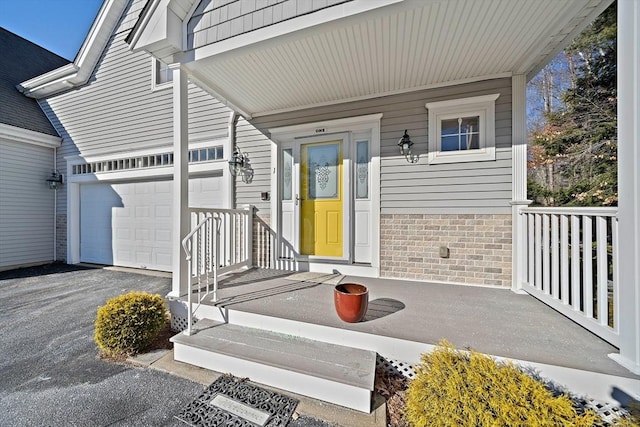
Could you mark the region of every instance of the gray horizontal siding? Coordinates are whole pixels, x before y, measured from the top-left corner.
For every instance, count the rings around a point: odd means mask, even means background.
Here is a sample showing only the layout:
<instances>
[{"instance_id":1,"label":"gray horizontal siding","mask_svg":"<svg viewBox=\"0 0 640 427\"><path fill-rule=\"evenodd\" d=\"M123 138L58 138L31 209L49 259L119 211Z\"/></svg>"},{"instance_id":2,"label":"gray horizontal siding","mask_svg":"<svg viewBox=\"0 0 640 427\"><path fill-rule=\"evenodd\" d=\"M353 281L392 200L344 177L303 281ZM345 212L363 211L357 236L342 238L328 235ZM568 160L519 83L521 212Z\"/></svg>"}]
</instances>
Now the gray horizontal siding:
<instances>
[{"instance_id":1,"label":"gray horizontal siding","mask_svg":"<svg viewBox=\"0 0 640 427\"><path fill-rule=\"evenodd\" d=\"M271 165L271 140L241 117L238 121L236 135L236 143L241 150L248 155L249 161L254 174L251 183L245 183L240 179L236 179L236 205L239 206L247 204L251 204L256 206L258 214L269 214L270 210L270 202L261 200L261 192L270 191L271 179L272 172Z\"/></svg>"},{"instance_id":2,"label":"gray horizontal siding","mask_svg":"<svg viewBox=\"0 0 640 427\"><path fill-rule=\"evenodd\" d=\"M41 107L64 140L58 152L58 165L64 165L64 157L78 155L85 157L104 155L118 156L127 152L148 149L171 149L173 137L172 123L173 119L172 90L170 86L152 91L152 69L150 56L143 52L133 53L124 41L144 5L145 0L133 0L124 14L119 25L107 46L88 83L81 87L40 101ZM230 110L196 85L190 83L188 91L189 101L189 137L191 141L225 138L228 133L228 119ZM59 210L66 212L66 191L59 193ZM60 166L61 172L66 173L66 167Z\"/></svg>"},{"instance_id":3,"label":"gray horizontal siding","mask_svg":"<svg viewBox=\"0 0 640 427\"><path fill-rule=\"evenodd\" d=\"M121 32L127 32L132 29L135 25L138 19L140 13L144 7L148 0L131 0L131 5L127 13L123 17L119 26L118 31Z\"/></svg>"},{"instance_id":4,"label":"gray horizontal siding","mask_svg":"<svg viewBox=\"0 0 640 427\"><path fill-rule=\"evenodd\" d=\"M194 12L187 25L187 42L189 48L197 48L288 20L351 0L212 0L202 0Z\"/></svg>"},{"instance_id":5,"label":"gray horizontal siding","mask_svg":"<svg viewBox=\"0 0 640 427\"><path fill-rule=\"evenodd\" d=\"M254 118L249 126L244 124L238 128L238 140L241 147L251 158L260 159L256 164L256 178L251 186L239 185L237 189L237 200L246 203L257 204L268 211L268 204L259 201L260 191L267 191L271 180L270 165L270 143L266 135L271 128L378 113L383 113L381 125L381 212L386 214L405 213L509 213L511 196L511 80L506 78L419 91L410 93ZM424 105L429 102L483 95L494 93L501 94L496 102L496 161L428 165L427 161L428 149L428 112ZM406 128L414 142L413 151L421 159L415 164L409 164L399 155L397 143Z\"/></svg>"},{"instance_id":6,"label":"gray horizontal siding","mask_svg":"<svg viewBox=\"0 0 640 427\"><path fill-rule=\"evenodd\" d=\"M0 140L0 268L17 265L53 261L53 214L54 192L49 189L45 181L49 176L53 167L53 149L10 141Z\"/></svg>"}]
</instances>

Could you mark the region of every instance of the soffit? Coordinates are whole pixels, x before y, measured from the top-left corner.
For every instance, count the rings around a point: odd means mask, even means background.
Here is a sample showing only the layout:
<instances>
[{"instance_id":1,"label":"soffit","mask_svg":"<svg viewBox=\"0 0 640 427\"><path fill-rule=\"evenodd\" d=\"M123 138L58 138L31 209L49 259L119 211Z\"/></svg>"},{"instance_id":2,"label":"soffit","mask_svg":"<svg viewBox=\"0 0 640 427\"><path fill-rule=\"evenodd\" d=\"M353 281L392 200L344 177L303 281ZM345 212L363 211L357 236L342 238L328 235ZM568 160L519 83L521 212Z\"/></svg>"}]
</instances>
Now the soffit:
<instances>
[{"instance_id":1,"label":"soffit","mask_svg":"<svg viewBox=\"0 0 640 427\"><path fill-rule=\"evenodd\" d=\"M247 115L256 115L402 92L432 86L514 74L527 74L530 78L609 4L610 0L484 0L448 0L444 1L408 1L346 19L334 21L281 37L259 41L254 44L185 64L198 81Z\"/></svg>"}]
</instances>

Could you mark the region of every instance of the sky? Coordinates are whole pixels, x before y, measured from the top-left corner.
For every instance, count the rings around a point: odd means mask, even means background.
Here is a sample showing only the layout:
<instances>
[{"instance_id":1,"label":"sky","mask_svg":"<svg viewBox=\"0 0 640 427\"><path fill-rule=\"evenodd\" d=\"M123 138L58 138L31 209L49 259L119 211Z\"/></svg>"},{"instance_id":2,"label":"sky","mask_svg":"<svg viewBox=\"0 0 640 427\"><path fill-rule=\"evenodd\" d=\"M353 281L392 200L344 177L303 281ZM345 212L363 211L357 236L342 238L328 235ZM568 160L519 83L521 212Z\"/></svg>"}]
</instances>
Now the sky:
<instances>
[{"instance_id":1,"label":"sky","mask_svg":"<svg viewBox=\"0 0 640 427\"><path fill-rule=\"evenodd\" d=\"M73 61L93 22L102 3L102 0L0 0L0 26L71 61Z\"/></svg>"}]
</instances>

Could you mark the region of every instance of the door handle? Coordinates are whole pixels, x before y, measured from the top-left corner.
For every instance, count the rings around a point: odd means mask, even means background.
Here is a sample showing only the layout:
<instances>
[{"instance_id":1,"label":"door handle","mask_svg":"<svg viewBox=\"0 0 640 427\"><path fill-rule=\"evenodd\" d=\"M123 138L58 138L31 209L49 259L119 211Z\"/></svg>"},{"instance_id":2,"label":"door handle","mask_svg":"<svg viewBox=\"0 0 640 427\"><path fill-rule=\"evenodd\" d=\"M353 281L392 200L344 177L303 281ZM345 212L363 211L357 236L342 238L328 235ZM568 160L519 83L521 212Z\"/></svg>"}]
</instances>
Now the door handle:
<instances>
[{"instance_id":1,"label":"door handle","mask_svg":"<svg viewBox=\"0 0 640 427\"><path fill-rule=\"evenodd\" d=\"M296 207L299 204L300 198L298 194L296 194L295 201Z\"/></svg>"}]
</instances>

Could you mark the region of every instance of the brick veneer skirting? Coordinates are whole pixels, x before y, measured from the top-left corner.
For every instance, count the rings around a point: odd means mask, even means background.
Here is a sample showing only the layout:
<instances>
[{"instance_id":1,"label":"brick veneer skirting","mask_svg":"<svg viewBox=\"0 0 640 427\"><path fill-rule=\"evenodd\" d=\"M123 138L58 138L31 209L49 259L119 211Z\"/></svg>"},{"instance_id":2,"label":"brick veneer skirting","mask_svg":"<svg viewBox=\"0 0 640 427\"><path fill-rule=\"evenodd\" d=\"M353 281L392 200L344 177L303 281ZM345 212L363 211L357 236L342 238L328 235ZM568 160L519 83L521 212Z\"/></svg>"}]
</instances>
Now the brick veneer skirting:
<instances>
[{"instance_id":1,"label":"brick veneer skirting","mask_svg":"<svg viewBox=\"0 0 640 427\"><path fill-rule=\"evenodd\" d=\"M512 264L512 224L511 215L473 214L448 214L438 215L416 214L382 214L381 219L381 276L385 277L471 284L511 286ZM449 247L449 258L440 258L439 253L439 246Z\"/></svg>"}]
</instances>

